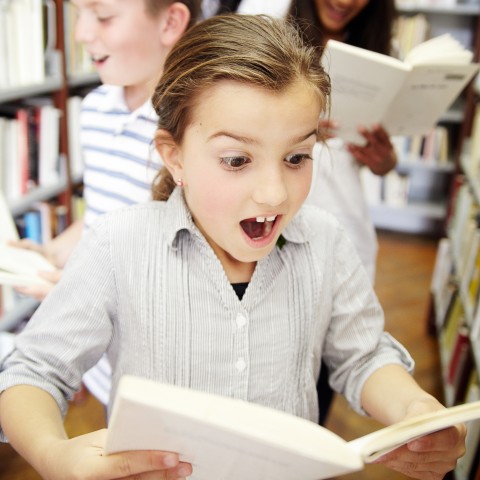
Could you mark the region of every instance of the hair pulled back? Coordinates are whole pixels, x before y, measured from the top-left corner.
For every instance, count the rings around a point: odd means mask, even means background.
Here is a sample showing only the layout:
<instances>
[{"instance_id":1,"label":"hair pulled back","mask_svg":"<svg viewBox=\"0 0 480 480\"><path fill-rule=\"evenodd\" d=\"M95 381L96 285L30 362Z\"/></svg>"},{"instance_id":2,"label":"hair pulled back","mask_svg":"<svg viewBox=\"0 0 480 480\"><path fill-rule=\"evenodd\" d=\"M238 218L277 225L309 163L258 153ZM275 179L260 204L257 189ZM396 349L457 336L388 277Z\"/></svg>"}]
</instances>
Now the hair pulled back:
<instances>
[{"instance_id":1,"label":"hair pulled back","mask_svg":"<svg viewBox=\"0 0 480 480\"><path fill-rule=\"evenodd\" d=\"M229 14L216 16L201 22L185 33L172 50L166 60L163 74L153 94L152 103L159 117L158 128L169 132L175 142L181 144L185 130L190 123L192 113L200 94L221 80L229 80L258 87L275 92L282 92L298 80L307 88L312 88L325 112L329 105L330 81L320 62L320 52L315 48L304 43L296 27L290 21L263 16ZM154 200L164 200L168 198L175 187L175 183L166 168L162 168L153 184L152 191ZM158 138L161 142L161 131Z\"/></svg>"}]
</instances>

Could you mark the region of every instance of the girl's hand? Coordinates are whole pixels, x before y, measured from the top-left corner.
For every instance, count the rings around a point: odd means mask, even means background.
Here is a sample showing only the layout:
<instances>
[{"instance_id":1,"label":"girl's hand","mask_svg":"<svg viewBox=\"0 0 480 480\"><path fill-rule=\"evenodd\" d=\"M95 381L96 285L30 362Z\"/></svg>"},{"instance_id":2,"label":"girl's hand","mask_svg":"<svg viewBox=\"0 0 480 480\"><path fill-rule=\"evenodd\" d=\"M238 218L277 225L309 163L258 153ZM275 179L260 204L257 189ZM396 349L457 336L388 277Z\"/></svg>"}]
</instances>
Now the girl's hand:
<instances>
[{"instance_id":1,"label":"girl's hand","mask_svg":"<svg viewBox=\"0 0 480 480\"><path fill-rule=\"evenodd\" d=\"M359 133L366 139L366 143L363 147L355 144L348 144L347 147L350 153L362 164L368 167L375 175L385 175L395 167L397 162L396 153L388 135L384 128L379 125L375 125L369 130L365 128L360 128Z\"/></svg>"},{"instance_id":2,"label":"girl's hand","mask_svg":"<svg viewBox=\"0 0 480 480\"><path fill-rule=\"evenodd\" d=\"M134 451L105 455L104 450L107 429L97 431L71 439L59 440L54 440L47 454L43 456L42 466L38 469L42 477L48 480L63 480L67 478L87 478L99 480L121 479L150 480L174 480L183 478L191 475L192 469L190 464L179 461L178 454L170 452L152 451Z\"/></svg>"},{"instance_id":3,"label":"girl's hand","mask_svg":"<svg viewBox=\"0 0 480 480\"><path fill-rule=\"evenodd\" d=\"M458 459L465 454L465 444L466 428L463 423L416 439L401 447L390 452L378 459L375 463L380 463L409 477L424 480L440 480L450 471L454 469ZM425 403L415 413L409 414L406 418L439 409L439 405L431 404L429 408Z\"/></svg>"}]
</instances>

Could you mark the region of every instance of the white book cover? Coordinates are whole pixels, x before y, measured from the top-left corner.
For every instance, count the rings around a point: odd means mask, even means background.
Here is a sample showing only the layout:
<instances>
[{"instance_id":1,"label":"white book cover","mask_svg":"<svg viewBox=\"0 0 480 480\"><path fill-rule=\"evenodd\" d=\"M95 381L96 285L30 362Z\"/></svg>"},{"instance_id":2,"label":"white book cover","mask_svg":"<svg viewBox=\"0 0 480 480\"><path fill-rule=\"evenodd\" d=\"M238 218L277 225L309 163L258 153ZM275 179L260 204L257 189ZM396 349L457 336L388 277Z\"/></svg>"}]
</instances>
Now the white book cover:
<instances>
[{"instance_id":1,"label":"white book cover","mask_svg":"<svg viewBox=\"0 0 480 480\"><path fill-rule=\"evenodd\" d=\"M455 424L480 418L480 401L420 416L389 426L353 441L348 442L325 428L307 420L276 410L244 401L201 392L126 375L120 381L108 427L106 454L123 451L148 449L178 452L181 459L193 465L192 480L319 480L361 470L366 462L371 462L383 454L415 438Z\"/></svg>"},{"instance_id":2,"label":"white book cover","mask_svg":"<svg viewBox=\"0 0 480 480\"><path fill-rule=\"evenodd\" d=\"M479 65L472 63L472 54L447 33L429 40L413 48L407 58L403 61L391 57L333 40L329 40L323 57L326 70L330 75L332 83L332 99L331 118L339 122L338 135L348 141L362 144L365 140L356 132L359 126L371 127L375 123L381 123L391 135L402 135L425 134L435 125L463 90L479 69Z\"/></svg>"}]
</instances>

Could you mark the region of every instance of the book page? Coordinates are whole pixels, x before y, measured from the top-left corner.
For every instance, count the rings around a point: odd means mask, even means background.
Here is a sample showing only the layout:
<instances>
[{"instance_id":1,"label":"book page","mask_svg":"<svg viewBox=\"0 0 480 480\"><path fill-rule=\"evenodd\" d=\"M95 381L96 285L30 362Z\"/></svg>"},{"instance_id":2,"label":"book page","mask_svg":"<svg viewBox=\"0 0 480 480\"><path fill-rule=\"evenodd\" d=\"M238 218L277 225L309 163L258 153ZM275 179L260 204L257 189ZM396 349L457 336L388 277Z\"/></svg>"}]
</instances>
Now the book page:
<instances>
[{"instance_id":1,"label":"book page","mask_svg":"<svg viewBox=\"0 0 480 480\"><path fill-rule=\"evenodd\" d=\"M427 40L411 49L403 61L411 65L424 64L468 64L472 62L474 53L468 50L456 39L450 34L447 33Z\"/></svg>"},{"instance_id":2,"label":"book page","mask_svg":"<svg viewBox=\"0 0 480 480\"><path fill-rule=\"evenodd\" d=\"M413 67L404 84L389 107L383 119L383 124L390 135L404 135L425 134L436 124L473 77L478 70L478 65L473 64L465 65L417 65Z\"/></svg>"},{"instance_id":3,"label":"book page","mask_svg":"<svg viewBox=\"0 0 480 480\"><path fill-rule=\"evenodd\" d=\"M480 401L477 401L456 406L411 418L401 422L394 424L350 442L349 445L355 450L361 453L366 463L372 462L381 456L398 447L416 438L457 424L466 422L480 418Z\"/></svg>"},{"instance_id":4,"label":"book page","mask_svg":"<svg viewBox=\"0 0 480 480\"><path fill-rule=\"evenodd\" d=\"M18 274L7 272L0 270L0 285L8 285L16 287L27 287L41 285L52 285L51 283L38 276L34 276L22 274Z\"/></svg>"},{"instance_id":5,"label":"book page","mask_svg":"<svg viewBox=\"0 0 480 480\"><path fill-rule=\"evenodd\" d=\"M192 480L299 480L316 480L358 470L364 467L360 455L351 451L343 439L314 423L276 410L250 403L126 376L121 380L109 425L106 449L107 454L125 450L152 449L178 452L182 460L192 463L193 471Z\"/></svg>"},{"instance_id":6,"label":"book page","mask_svg":"<svg viewBox=\"0 0 480 480\"><path fill-rule=\"evenodd\" d=\"M365 140L357 131L359 126L369 128L375 123L381 123L386 109L402 86L407 76L410 67L397 59L384 55L330 40L323 55L323 63L331 78L332 89L331 102L331 119L339 123L338 136L349 142L364 144Z\"/></svg>"},{"instance_id":7,"label":"book page","mask_svg":"<svg viewBox=\"0 0 480 480\"><path fill-rule=\"evenodd\" d=\"M51 272L56 270L55 266L51 263L43 256L37 252L4 244L0 244L0 269L13 273L18 274L36 276L38 271L47 271Z\"/></svg>"}]
</instances>

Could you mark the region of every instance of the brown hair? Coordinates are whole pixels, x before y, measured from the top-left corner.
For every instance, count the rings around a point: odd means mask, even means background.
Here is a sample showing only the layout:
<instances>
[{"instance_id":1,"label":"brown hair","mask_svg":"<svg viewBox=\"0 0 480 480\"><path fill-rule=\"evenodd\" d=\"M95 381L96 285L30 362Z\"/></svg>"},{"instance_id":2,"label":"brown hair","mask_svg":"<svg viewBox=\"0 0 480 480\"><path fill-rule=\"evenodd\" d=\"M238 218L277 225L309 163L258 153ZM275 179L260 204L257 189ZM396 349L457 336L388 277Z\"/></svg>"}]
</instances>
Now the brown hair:
<instances>
[{"instance_id":1,"label":"brown hair","mask_svg":"<svg viewBox=\"0 0 480 480\"><path fill-rule=\"evenodd\" d=\"M181 143L186 128L191 120L192 111L200 94L220 80L231 80L277 92L283 91L296 81L301 81L317 95L325 112L329 107L330 81L321 64L319 51L315 48L305 45L295 26L291 22L259 15L255 16L230 14L215 16L196 25L178 41L166 59L163 74L153 94L152 102L159 117L158 128L167 130L177 144ZM166 200L176 185L166 168L162 168L152 185L152 195L155 200Z\"/></svg>"},{"instance_id":2,"label":"brown hair","mask_svg":"<svg viewBox=\"0 0 480 480\"><path fill-rule=\"evenodd\" d=\"M146 5L147 11L151 16L155 16L164 8L174 3L180 3L185 4L188 8L190 12L190 20L187 28L191 27L196 23L199 18L201 9L201 0L144 0Z\"/></svg>"},{"instance_id":3,"label":"brown hair","mask_svg":"<svg viewBox=\"0 0 480 480\"><path fill-rule=\"evenodd\" d=\"M391 42L394 22L397 14L395 6L394 0L370 0L363 10L348 24L346 33L347 35L345 42L349 44L373 51L389 55L391 52ZM306 41L313 45L320 47L325 46L325 40L324 35L315 3L315 0L293 0L290 9L290 14L301 27L302 33Z\"/></svg>"}]
</instances>

